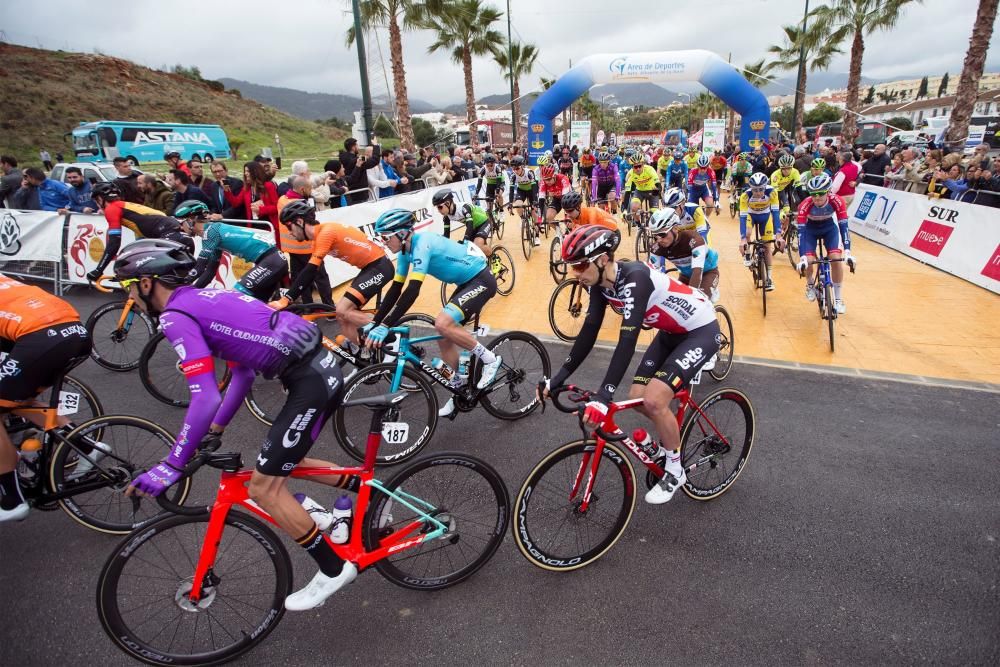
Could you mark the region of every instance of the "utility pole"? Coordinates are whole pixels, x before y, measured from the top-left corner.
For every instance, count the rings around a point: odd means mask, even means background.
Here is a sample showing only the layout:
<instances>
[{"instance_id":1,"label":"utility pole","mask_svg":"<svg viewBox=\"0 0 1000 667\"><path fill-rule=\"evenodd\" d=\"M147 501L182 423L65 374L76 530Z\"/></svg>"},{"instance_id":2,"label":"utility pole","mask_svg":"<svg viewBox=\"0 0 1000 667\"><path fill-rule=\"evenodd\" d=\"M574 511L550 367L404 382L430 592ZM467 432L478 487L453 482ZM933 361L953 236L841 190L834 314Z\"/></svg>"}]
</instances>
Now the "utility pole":
<instances>
[{"instance_id":1,"label":"utility pole","mask_svg":"<svg viewBox=\"0 0 1000 667\"><path fill-rule=\"evenodd\" d=\"M793 140L797 141L797 133L799 129L796 125L798 118L797 110L799 109L800 96L804 96L806 91L800 91L798 83L802 78L805 66L805 34L807 27L807 21L809 10L809 0L805 0L805 7L802 24L800 38L800 50L799 63L797 72L795 98L793 109L792 134ZM767 127L765 137L769 137L769 129Z\"/></svg>"},{"instance_id":2,"label":"utility pole","mask_svg":"<svg viewBox=\"0 0 1000 667\"><path fill-rule=\"evenodd\" d=\"M512 48L511 29L511 17L510 0L507 0L508 34L508 57L510 86L511 108L512 142L512 147L517 145L518 137L519 118L515 117L514 68ZM353 0L356 4L359 0Z\"/></svg>"},{"instance_id":3,"label":"utility pole","mask_svg":"<svg viewBox=\"0 0 1000 667\"><path fill-rule=\"evenodd\" d=\"M363 109L362 110L365 128L366 145L370 145L373 131L372 104L369 85L361 19L359 0L352 0L355 35L355 40L357 49L361 83Z\"/></svg>"}]
</instances>

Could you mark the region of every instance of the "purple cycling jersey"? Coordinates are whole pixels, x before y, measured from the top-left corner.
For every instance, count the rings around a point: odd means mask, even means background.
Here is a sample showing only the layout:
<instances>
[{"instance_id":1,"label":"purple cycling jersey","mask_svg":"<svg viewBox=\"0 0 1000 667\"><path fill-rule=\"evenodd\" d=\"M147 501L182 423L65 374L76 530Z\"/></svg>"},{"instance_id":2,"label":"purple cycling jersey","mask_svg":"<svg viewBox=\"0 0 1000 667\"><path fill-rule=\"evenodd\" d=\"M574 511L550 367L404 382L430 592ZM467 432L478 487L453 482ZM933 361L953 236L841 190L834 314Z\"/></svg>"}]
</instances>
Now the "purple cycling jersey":
<instances>
[{"instance_id":1,"label":"purple cycling jersey","mask_svg":"<svg viewBox=\"0 0 1000 667\"><path fill-rule=\"evenodd\" d=\"M614 165L609 163L608 167L604 167L600 164L594 166L591 176L591 187L592 191L591 195L594 200L598 199L598 190L600 186L608 186L614 183L616 196L620 196L621 192L621 183L619 171Z\"/></svg>"}]
</instances>

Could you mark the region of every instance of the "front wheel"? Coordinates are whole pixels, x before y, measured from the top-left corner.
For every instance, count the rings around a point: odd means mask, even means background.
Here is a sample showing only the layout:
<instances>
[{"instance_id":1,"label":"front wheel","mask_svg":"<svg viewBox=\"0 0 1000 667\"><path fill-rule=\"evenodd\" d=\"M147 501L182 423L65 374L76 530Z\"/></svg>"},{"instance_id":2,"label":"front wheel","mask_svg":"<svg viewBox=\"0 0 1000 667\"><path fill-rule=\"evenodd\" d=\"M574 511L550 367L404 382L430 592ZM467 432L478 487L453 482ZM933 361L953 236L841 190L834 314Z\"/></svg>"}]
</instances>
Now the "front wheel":
<instances>
[{"instance_id":1,"label":"front wheel","mask_svg":"<svg viewBox=\"0 0 1000 667\"><path fill-rule=\"evenodd\" d=\"M550 359L544 345L535 337L524 332L512 331L497 337L487 348L495 354L502 357L502 365L494 380L481 394L482 405L492 416L507 420L518 420L530 414L539 406L535 394L538 382L551 375ZM472 372L473 381L477 383L482 367L477 357L475 367Z\"/></svg>"},{"instance_id":2,"label":"front wheel","mask_svg":"<svg viewBox=\"0 0 1000 667\"><path fill-rule=\"evenodd\" d=\"M522 217L521 222L521 236L522 250L526 260L530 260L534 239L534 235L532 231L534 224L529 218Z\"/></svg>"},{"instance_id":3,"label":"front wheel","mask_svg":"<svg viewBox=\"0 0 1000 667\"><path fill-rule=\"evenodd\" d=\"M824 287L824 297L826 313L824 316L828 323L828 328L831 353L835 351L835 321L837 316L836 311L834 296L832 285L826 284Z\"/></svg>"},{"instance_id":4,"label":"front wheel","mask_svg":"<svg viewBox=\"0 0 1000 667\"><path fill-rule=\"evenodd\" d=\"M758 249L757 254L757 271L760 277L762 300L763 316L766 317L767 313L767 292L768 270L766 264L766 259L763 250Z\"/></svg>"},{"instance_id":5,"label":"front wheel","mask_svg":"<svg viewBox=\"0 0 1000 667\"><path fill-rule=\"evenodd\" d=\"M127 372L138 367L143 349L153 337L156 331L156 327L152 319L138 309L132 300L121 300L102 305L93 312L86 322L86 328L90 334L92 342L91 358L102 367L115 372Z\"/></svg>"},{"instance_id":6,"label":"front wheel","mask_svg":"<svg viewBox=\"0 0 1000 667\"><path fill-rule=\"evenodd\" d=\"M209 665L227 662L255 647L278 625L285 611L283 602L292 589L292 564L280 538L264 523L237 510L228 512L214 562L201 583L201 599L195 603L189 598L196 564L205 543L210 515L196 516L169 515L127 537L115 549L100 572L97 596L100 624L113 642L133 659L155 665Z\"/></svg>"},{"instance_id":7,"label":"front wheel","mask_svg":"<svg viewBox=\"0 0 1000 667\"><path fill-rule=\"evenodd\" d=\"M411 505L434 517L445 526L445 532L437 538L412 548L400 550L375 563L375 567L388 581L405 588L420 590L437 590L452 586L468 578L490 560L503 540L510 518L509 494L501 476L488 464L464 453L446 452L423 458L405 467L383 485L387 491L400 494ZM440 527L400 502L393 502L391 495L375 491L364 518L364 540L368 551L380 548L384 539L387 544L398 544L410 537L426 535Z\"/></svg>"},{"instance_id":8,"label":"front wheel","mask_svg":"<svg viewBox=\"0 0 1000 667\"><path fill-rule=\"evenodd\" d=\"M799 254L798 235L793 225L786 228L785 236L786 246L785 251L790 264L797 271L797 258ZM790 221L788 224L791 225Z\"/></svg>"},{"instance_id":9,"label":"front wheel","mask_svg":"<svg viewBox=\"0 0 1000 667\"><path fill-rule=\"evenodd\" d=\"M180 358L163 333L159 332L146 345L140 358L139 369L140 380L148 392L159 401L175 407L187 407L190 402L189 385L181 369ZM230 377L227 366L217 361L215 365L217 385L221 393L226 386Z\"/></svg>"},{"instance_id":10,"label":"front wheel","mask_svg":"<svg viewBox=\"0 0 1000 667\"><path fill-rule=\"evenodd\" d=\"M583 495L596 450L596 443L589 441L575 441L562 446L550 453L531 471L521 487L514 505L513 536L522 554L537 567L554 571L568 571L580 568L597 560L613 546L623 533L633 513L635 504L635 472L627 455L613 443L606 443L601 451L600 466L594 478L592 493L587 510L582 510Z\"/></svg>"},{"instance_id":11,"label":"front wheel","mask_svg":"<svg viewBox=\"0 0 1000 667\"><path fill-rule=\"evenodd\" d=\"M493 252L491 256L491 265L494 271L494 276L497 283L497 290L500 295L507 296L511 294L514 288L516 275L513 258L510 252L503 246L498 245L493 247Z\"/></svg>"},{"instance_id":12,"label":"front wheel","mask_svg":"<svg viewBox=\"0 0 1000 667\"><path fill-rule=\"evenodd\" d=\"M552 240L549 253L550 273L557 286L566 277L567 271L566 265L562 262L561 251L562 236L556 235Z\"/></svg>"},{"instance_id":13,"label":"front wheel","mask_svg":"<svg viewBox=\"0 0 1000 667\"><path fill-rule=\"evenodd\" d=\"M686 494L694 500L708 500L718 497L730 488L745 467L753 444L755 432L755 417L753 408L748 397L738 390L725 388L717 391L704 399L696 409L692 406L693 410L684 425L681 435L681 462L685 469L687 480L683 488Z\"/></svg>"},{"instance_id":14,"label":"front wheel","mask_svg":"<svg viewBox=\"0 0 1000 667\"><path fill-rule=\"evenodd\" d=\"M564 281L555 288L550 299L548 311L550 325L554 333L562 340L570 342L576 339L583 325L589 305L589 294L584 286L576 280L571 279Z\"/></svg>"},{"instance_id":15,"label":"front wheel","mask_svg":"<svg viewBox=\"0 0 1000 667\"><path fill-rule=\"evenodd\" d=\"M728 376L732 369L734 353L734 333L732 319L727 310L722 305L716 305L714 309L719 326L721 338L715 366L709 373L716 381L722 381Z\"/></svg>"},{"instance_id":16,"label":"front wheel","mask_svg":"<svg viewBox=\"0 0 1000 667\"><path fill-rule=\"evenodd\" d=\"M642 262L646 262L649 260L651 253L651 241L649 232L647 228L643 227L636 233L635 246L636 260Z\"/></svg>"}]
</instances>

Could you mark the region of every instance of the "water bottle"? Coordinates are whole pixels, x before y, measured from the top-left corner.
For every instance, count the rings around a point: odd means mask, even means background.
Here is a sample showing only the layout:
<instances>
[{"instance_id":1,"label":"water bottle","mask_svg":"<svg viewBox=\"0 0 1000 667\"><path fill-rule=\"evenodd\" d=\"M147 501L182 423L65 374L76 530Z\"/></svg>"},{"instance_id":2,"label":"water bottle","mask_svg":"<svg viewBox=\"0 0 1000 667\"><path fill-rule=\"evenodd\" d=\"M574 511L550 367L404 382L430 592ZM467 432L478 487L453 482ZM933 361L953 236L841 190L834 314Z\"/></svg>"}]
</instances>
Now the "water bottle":
<instances>
[{"instance_id":1,"label":"water bottle","mask_svg":"<svg viewBox=\"0 0 1000 667\"><path fill-rule=\"evenodd\" d=\"M337 544L344 544L348 542L350 534L352 511L352 501L346 494L342 494L336 501L332 512L333 518L332 528L330 533L331 541Z\"/></svg>"},{"instance_id":2,"label":"water bottle","mask_svg":"<svg viewBox=\"0 0 1000 667\"><path fill-rule=\"evenodd\" d=\"M655 461L659 461L661 457L665 460L667 452L658 442L654 441L651 435L644 428L636 428L632 434L632 439Z\"/></svg>"},{"instance_id":3,"label":"water bottle","mask_svg":"<svg viewBox=\"0 0 1000 667\"><path fill-rule=\"evenodd\" d=\"M39 439L30 437L23 440L20 447L18 470L23 478L34 477L37 473L37 462L43 445Z\"/></svg>"},{"instance_id":4,"label":"water bottle","mask_svg":"<svg viewBox=\"0 0 1000 667\"><path fill-rule=\"evenodd\" d=\"M466 350L461 350L459 356L458 374L463 380L467 380L469 373L469 369L471 357L471 353Z\"/></svg>"},{"instance_id":5,"label":"water bottle","mask_svg":"<svg viewBox=\"0 0 1000 667\"><path fill-rule=\"evenodd\" d=\"M440 373L445 379L450 380L455 372L440 358L434 357L432 360L432 367Z\"/></svg>"}]
</instances>

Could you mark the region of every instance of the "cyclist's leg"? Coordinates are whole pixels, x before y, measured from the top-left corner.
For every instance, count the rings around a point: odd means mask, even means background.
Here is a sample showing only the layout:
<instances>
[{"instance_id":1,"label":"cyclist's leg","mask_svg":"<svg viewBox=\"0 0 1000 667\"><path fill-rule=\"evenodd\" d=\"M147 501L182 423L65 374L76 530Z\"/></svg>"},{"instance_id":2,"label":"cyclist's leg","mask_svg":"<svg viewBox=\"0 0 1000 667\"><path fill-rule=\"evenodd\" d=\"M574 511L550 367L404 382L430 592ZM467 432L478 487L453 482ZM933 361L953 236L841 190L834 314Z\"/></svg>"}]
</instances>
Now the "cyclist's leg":
<instances>
[{"instance_id":1,"label":"cyclist's leg","mask_svg":"<svg viewBox=\"0 0 1000 667\"><path fill-rule=\"evenodd\" d=\"M831 260L843 258L843 244L838 226L835 222L831 221L824 235L824 245ZM838 261L832 261L830 267L835 299L841 302L842 298L842 287L844 275L844 262Z\"/></svg>"},{"instance_id":2,"label":"cyclist's leg","mask_svg":"<svg viewBox=\"0 0 1000 667\"><path fill-rule=\"evenodd\" d=\"M814 288L816 276L816 255L818 242L818 238L813 230L807 224L803 230L801 237L799 250L800 254L800 258L806 258L808 265L806 272L807 288L809 290Z\"/></svg>"},{"instance_id":3,"label":"cyclist's leg","mask_svg":"<svg viewBox=\"0 0 1000 667\"><path fill-rule=\"evenodd\" d=\"M498 358L477 341L474 335L461 326L480 312L485 305L497 292L496 281L489 269L486 268L464 284L457 287L445 307L438 315L435 321L435 330L444 337L439 343L442 358L452 369L457 369L459 361L458 348L466 349L478 357L485 366L494 364Z\"/></svg>"},{"instance_id":4,"label":"cyclist's leg","mask_svg":"<svg viewBox=\"0 0 1000 667\"><path fill-rule=\"evenodd\" d=\"M258 259L254 267L244 275L236 285L235 288L260 300L268 300L281 281L288 272L288 263L282 254L276 250L271 250Z\"/></svg>"},{"instance_id":5,"label":"cyclist's leg","mask_svg":"<svg viewBox=\"0 0 1000 667\"><path fill-rule=\"evenodd\" d=\"M383 287L391 282L394 274L394 267L391 260L384 256L363 267L339 301L336 306L339 331L355 344L359 344L358 329L371 321L372 317L369 313L365 313L361 309L369 300L380 292Z\"/></svg>"}]
</instances>

